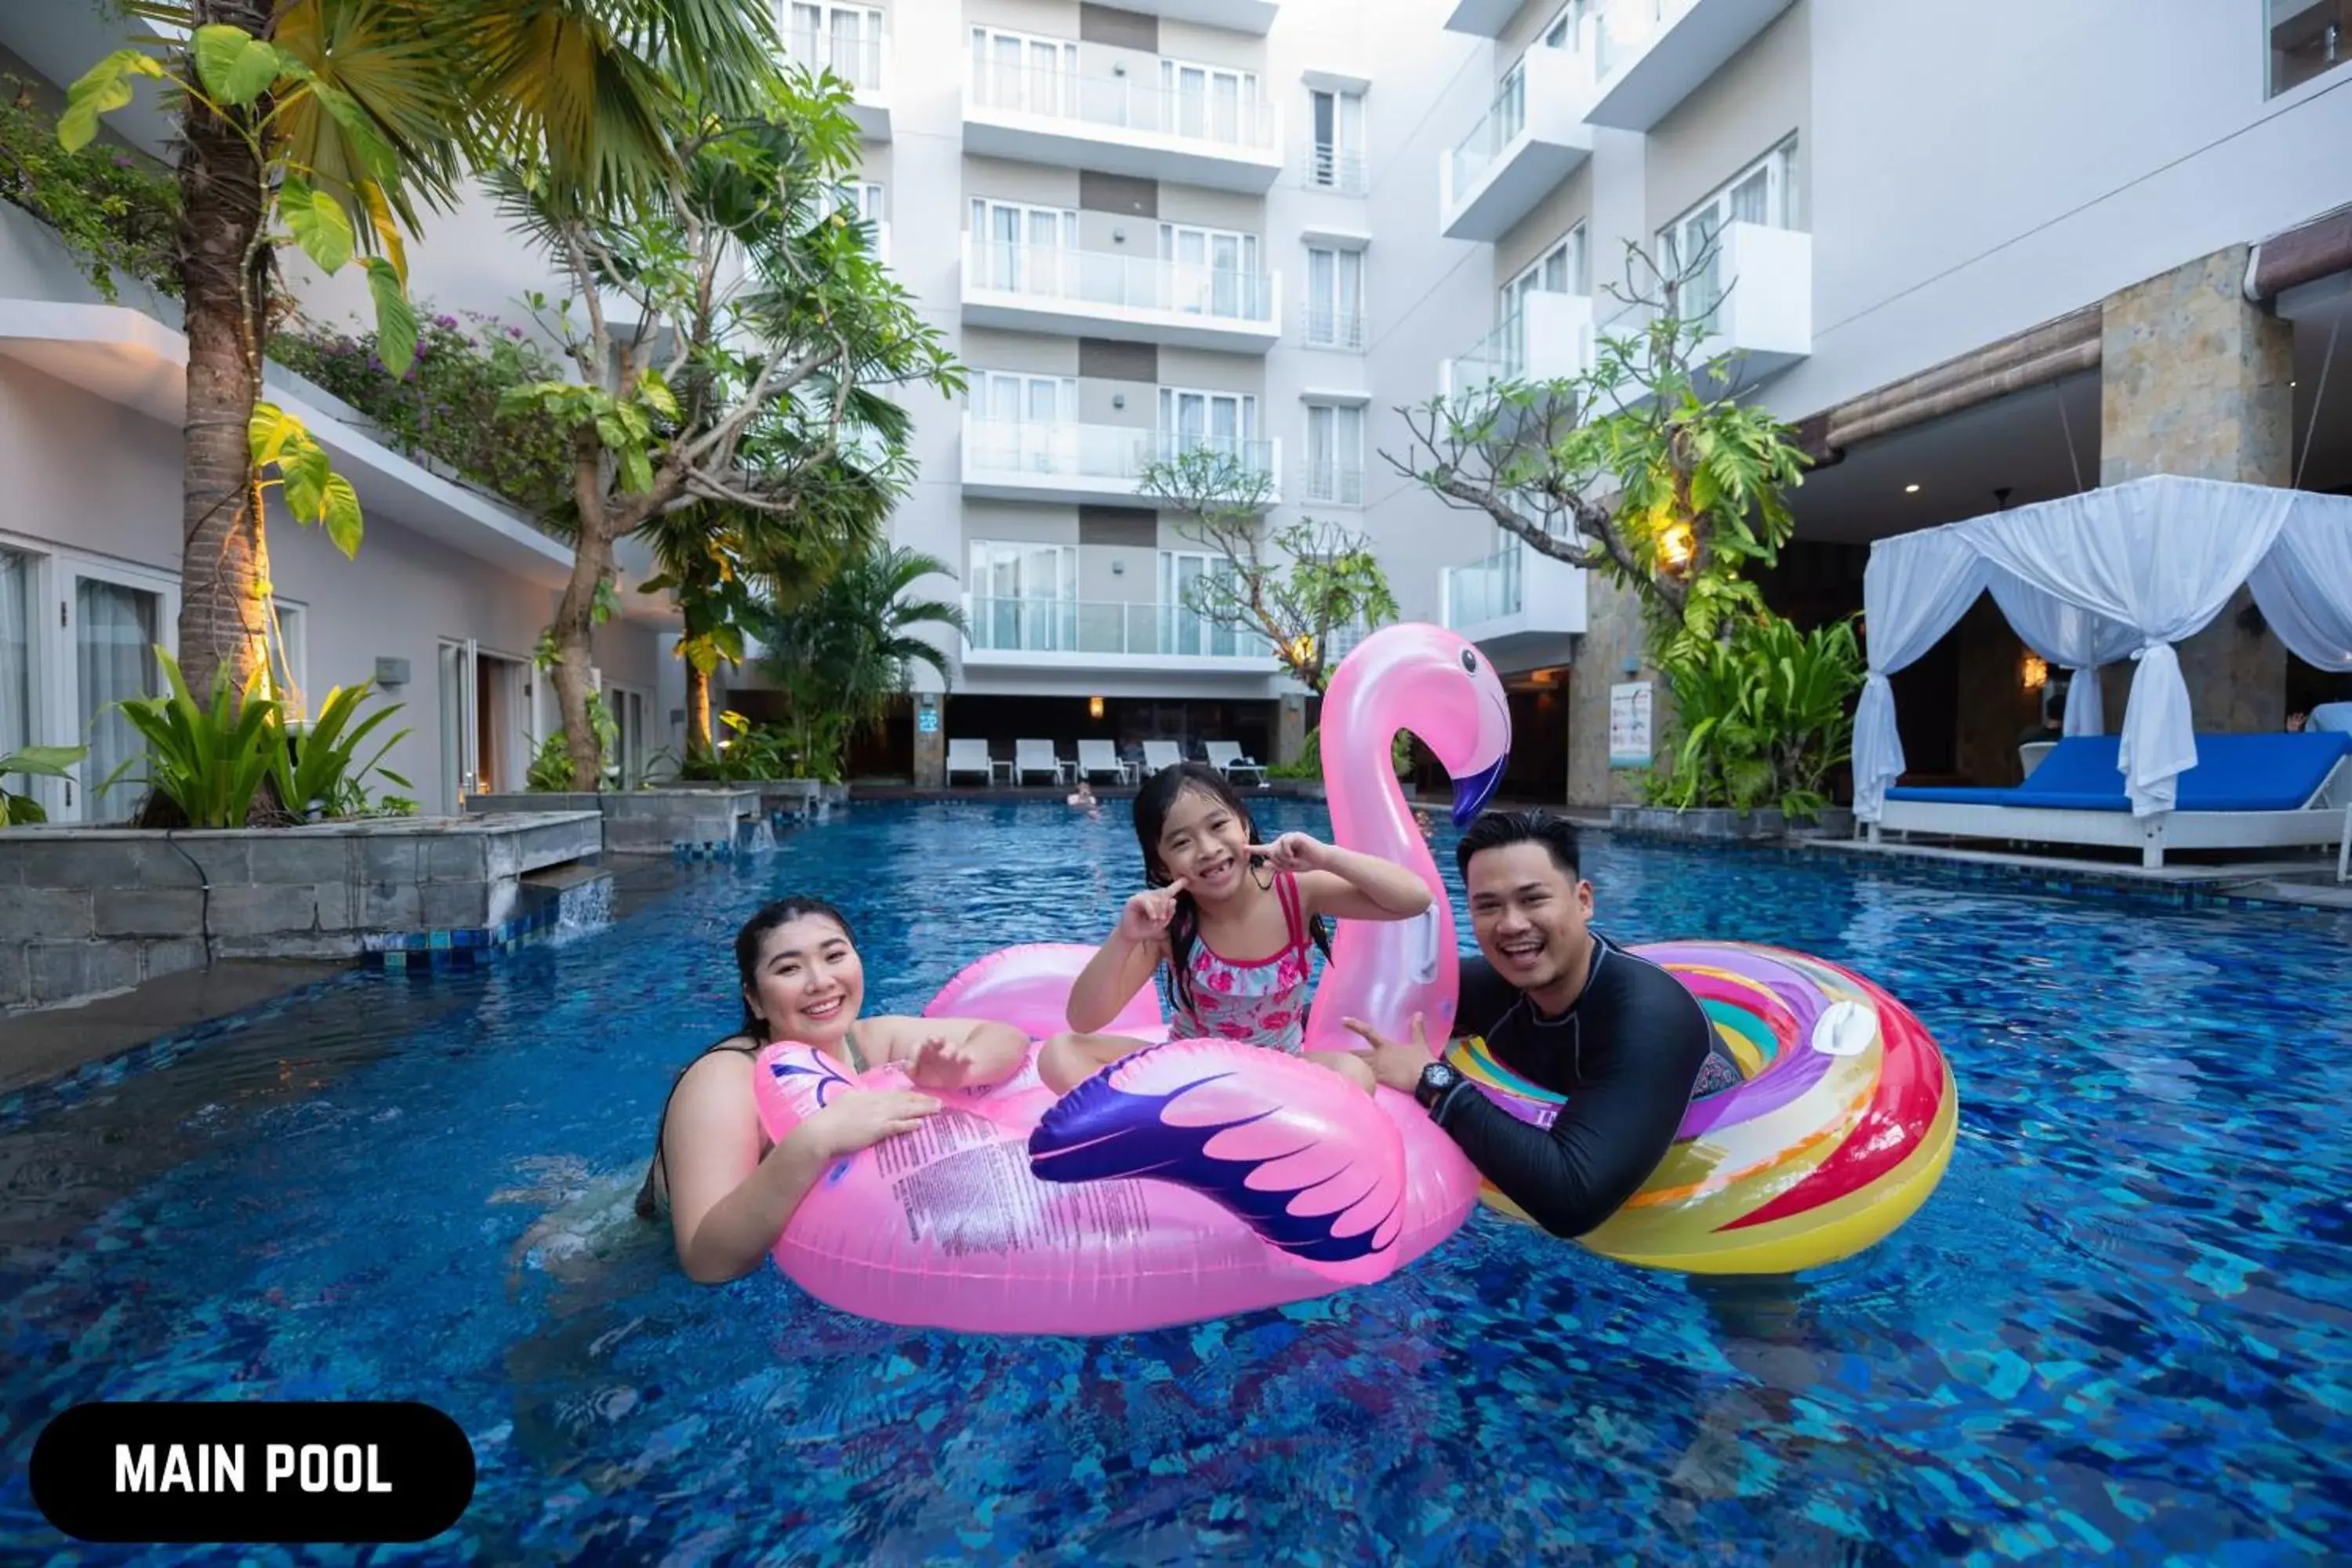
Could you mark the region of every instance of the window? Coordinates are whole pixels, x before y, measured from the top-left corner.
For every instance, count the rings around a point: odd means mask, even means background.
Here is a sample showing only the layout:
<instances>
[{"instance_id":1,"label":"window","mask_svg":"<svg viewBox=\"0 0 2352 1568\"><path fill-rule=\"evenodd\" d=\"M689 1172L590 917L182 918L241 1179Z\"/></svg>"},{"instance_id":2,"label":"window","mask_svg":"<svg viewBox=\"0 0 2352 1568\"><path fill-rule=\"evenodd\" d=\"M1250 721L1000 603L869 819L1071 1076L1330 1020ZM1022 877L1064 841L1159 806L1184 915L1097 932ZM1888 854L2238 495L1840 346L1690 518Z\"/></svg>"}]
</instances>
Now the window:
<instances>
[{"instance_id":1,"label":"window","mask_svg":"<svg viewBox=\"0 0 2352 1568\"><path fill-rule=\"evenodd\" d=\"M271 677L273 688L281 679L289 684L303 720L315 716L316 704L309 686L306 606L277 599L273 605L277 619L277 645L273 651Z\"/></svg>"},{"instance_id":2,"label":"window","mask_svg":"<svg viewBox=\"0 0 2352 1568\"><path fill-rule=\"evenodd\" d=\"M16 753L35 740L32 614L36 565L34 557L18 551L0 548L0 755ZM35 788L35 781L0 780L10 789Z\"/></svg>"},{"instance_id":3,"label":"window","mask_svg":"<svg viewBox=\"0 0 2352 1568\"><path fill-rule=\"evenodd\" d=\"M153 651L162 631L161 595L97 576L76 576L74 626L78 708L89 752L79 769L90 798L83 816L89 821L115 820L130 816L142 793L134 760L142 754L143 742L116 705L126 700L160 694L162 675ZM108 784L126 763L132 763L121 782Z\"/></svg>"},{"instance_id":4,"label":"window","mask_svg":"<svg viewBox=\"0 0 2352 1568\"><path fill-rule=\"evenodd\" d=\"M1586 226L1580 224L1501 289L1499 318L1505 321L1522 312L1527 297L1532 293L1580 294L1590 292Z\"/></svg>"},{"instance_id":5,"label":"window","mask_svg":"<svg viewBox=\"0 0 2352 1568\"><path fill-rule=\"evenodd\" d=\"M1799 226L1793 174L1797 143L1793 138L1738 174L1659 234L1659 265L1669 278L1683 277L1682 314L1688 320L1703 319L1717 309L1727 283L1722 275L1720 234L1731 223L1745 223L1792 230Z\"/></svg>"},{"instance_id":6,"label":"window","mask_svg":"<svg viewBox=\"0 0 2352 1568\"><path fill-rule=\"evenodd\" d=\"M971 90L976 103L1004 110L1061 117L1075 116L1077 107L1077 45L1074 42L1036 37L976 26L971 29Z\"/></svg>"},{"instance_id":7,"label":"window","mask_svg":"<svg viewBox=\"0 0 2352 1568\"><path fill-rule=\"evenodd\" d=\"M1077 248L1077 212L975 198L971 202L971 238L987 288L1057 297L1076 283L1076 263L1066 258Z\"/></svg>"},{"instance_id":8,"label":"window","mask_svg":"<svg viewBox=\"0 0 2352 1568\"><path fill-rule=\"evenodd\" d=\"M1362 504L1363 408L1350 405L1309 405L1307 408L1308 500L1354 506Z\"/></svg>"},{"instance_id":9,"label":"window","mask_svg":"<svg viewBox=\"0 0 2352 1568\"><path fill-rule=\"evenodd\" d=\"M1202 391L1163 386L1159 389L1158 405L1159 457L1165 461L1184 451L1205 448L1231 457L1246 458L1252 455L1257 435L1257 398L1252 395Z\"/></svg>"},{"instance_id":10,"label":"window","mask_svg":"<svg viewBox=\"0 0 2352 1568\"><path fill-rule=\"evenodd\" d=\"M2284 93L2335 68L2352 57L2352 0L2266 0L2266 24L2268 35L2268 92L2272 97Z\"/></svg>"},{"instance_id":11,"label":"window","mask_svg":"<svg viewBox=\"0 0 2352 1568\"><path fill-rule=\"evenodd\" d=\"M809 3L805 0L793 0L789 6L787 51L791 58L813 70L828 69L856 89L871 92L881 86L882 12L864 6Z\"/></svg>"},{"instance_id":12,"label":"window","mask_svg":"<svg viewBox=\"0 0 2352 1568\"><path fill-rule=\"evenodd\" d=\"M1365 337L1362 304L1364 260L1363 252L1309 247L1305 340L1307 345L1363 353Z\"/></svg>"},{"instance_id":13,"label":"window","mask_svg":"<svg viewBox=\"0 0 2352 1568\"><path fill-rule=\"evenodd\" d=\"M1202 617L1193 606L1200 603L1199 585L1206 579L1231 576L1234 569L1231 558L1195 552L1159 551L1159 604L1161 608L1159 647L1165 653L1200 657L1233 657L1240 650L1234 627Z\"/></svg>"},{"instance_id":14,"label":"window","mask_svg":"<svg viewBox=\"0 0 2352 1568\"><path fill-rule=\"evenodd\" d=\"M1079 437L1076 423L1077 394L1075 378L981 370L973 374L969 395L975 464L992 470L1040 473L1076 473Z\"/></svg>"},{"instance_id":15,"label":"window","mask_svg":"<svg viewBox=\"0 0 2352 1568\"><path fill-rule=\"evenodd\" d=\"M1076 552L1073 546L1022 542L975 541L971 543L969 585L973 597L970 636L973 646L980 648L1043 651L1062 649L1074 645L1077 585Z\"/></svg>"},{"instance_id":16,"label":"window","mask_svg":"<svg viewBox=\"0 0 2352 1568\"><path fill-rule=\"evenodd\" d=\"M1160 84L1169 122L1160 128L1181 136L1233 144L1256 144L1261 139L1257 79L1254 73L1192 64L1163 58L1160 62Z\"/></svg>"},{"instance_id":17,"label":"window","mask_svg":"<svg viewBox=\"0 0 2352 1568\"><path fill-rule=\"evenodd\" d=\"M1159 226L1160 259L1175 264L1169 269L1171 294L1168 307L1187 313L1262 321L1271 306L1260 271L1256 235L1162 223Z\"/></svg>"},{"instance_id":18,"label":"window","mask_svg":"<svg viewBox=\"0 0 2352 1568\"><path fill-rule=\"evenodd\" d=\"M606 771L621 789L634 789L644 784L646 751L646 725L648 699L640 689L607 683L603 694L615 722L615 730L605 754Z\"/></svg>"},{"instance_id":19,"label":"window","mask_svg":"<svg viewBox=\"0 0 2352 1568\"><path fill-rule=\"evenodd\" d=\"M1310 93L1312 140L1307 184L1353 195L1364 195L1367 188L1362 94L1314 89Z\"/></svg>"}]
</instances>

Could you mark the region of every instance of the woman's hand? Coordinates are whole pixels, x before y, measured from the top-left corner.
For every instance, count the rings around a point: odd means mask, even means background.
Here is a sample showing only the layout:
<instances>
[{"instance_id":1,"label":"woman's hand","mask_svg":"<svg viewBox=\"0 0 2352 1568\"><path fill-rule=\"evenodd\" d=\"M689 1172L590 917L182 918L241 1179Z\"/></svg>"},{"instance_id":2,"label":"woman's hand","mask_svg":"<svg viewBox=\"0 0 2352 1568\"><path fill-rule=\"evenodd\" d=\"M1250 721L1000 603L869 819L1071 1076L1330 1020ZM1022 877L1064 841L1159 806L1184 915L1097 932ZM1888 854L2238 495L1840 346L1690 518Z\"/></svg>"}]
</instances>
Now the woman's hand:
<instances>
[{"instance_id":1,"label":"woman's hand","mask_svg":"<svg viewBox=\"0 0 2352 1568\"><path fill-rule=\"evenodd\" d=\"M818 1142L826 1160L836 1159L867 1149L887 1139L914 1130L922 1121L941 1109L941 1102L930 1094L913 1091L887 1090L877 1091L847 1090L802 1123Z\"/></svg>"},{"instance_id":2,"label":"woman's hand","mask_svg":"<svg viewBox=\"0 0 2352 1568\"><path fill-rule=\"evenodd\" d=\"M1295 872L1329 868L1330 847L1308 834L1301 832L1288 832L1279 835L1270 845L1251 845L1246 853L1262 859L1271 868L1278 871Z\"/></svg>"},{"instance_id":3,"label":"woman's hand","mask_svg":"<svg viewBox=\"0 0 2352 1568\"><path fill-rule=\"evenodd\" d=\"M1137 944L1147 944L1163 938L1175 911L1178 895L1184 890L1187 879L1180 878L1162 888L1147 889L1131 897L1123 909L1115 934Z\"/></svg>"},{"instance_id":4,"label":"woman's hand","mask_svg":"<svg viewBox=\"0 0 2352 1568\"><path fill-rule=\"evenodd\" d=\"M919 1089L950 1090L963 1088L971 1083L977 1065L965 1042L950 1043L940 1035L931 1035L921 1041L905 1068L910 1080Z\"/></svg>"}]
</instances>

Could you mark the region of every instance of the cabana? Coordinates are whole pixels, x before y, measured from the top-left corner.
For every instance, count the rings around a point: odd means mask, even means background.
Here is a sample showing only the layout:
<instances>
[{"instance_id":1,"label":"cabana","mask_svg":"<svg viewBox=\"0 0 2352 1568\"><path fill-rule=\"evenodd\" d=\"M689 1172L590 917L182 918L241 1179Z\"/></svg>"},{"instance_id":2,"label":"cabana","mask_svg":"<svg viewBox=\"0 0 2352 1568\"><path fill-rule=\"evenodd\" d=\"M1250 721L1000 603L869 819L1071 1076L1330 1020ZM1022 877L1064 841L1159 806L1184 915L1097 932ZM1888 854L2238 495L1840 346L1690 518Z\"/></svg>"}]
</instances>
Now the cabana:
<instances>
[{"instance_id":1,"label":"cabana","mask_svg":"<svg viewBox=\"0 0 2352 1568\"><path fill-rule=\"evenodd\" d=\"M2352 498L2161 475L1883 541L1874 544L1864 584L1869 669L1856 714L1853 756L1855 815L1875 842L1883 830L2141 849L2144 866L2161 867L2165 849L2340 845L2352 827L2352 737L2339 733L2197 736L2174 645L2206 626L2244 584L2287 649L2324 670L2352 671ZM2072 673L2061 741L2022 787L2007 790L1896 787L1905 764L1889 676L1923 657L1987 591L2032 652ZM2137 662L2119 734L2105 738L2097 668L2127 658Z\"/></svg>"}]
</instances>

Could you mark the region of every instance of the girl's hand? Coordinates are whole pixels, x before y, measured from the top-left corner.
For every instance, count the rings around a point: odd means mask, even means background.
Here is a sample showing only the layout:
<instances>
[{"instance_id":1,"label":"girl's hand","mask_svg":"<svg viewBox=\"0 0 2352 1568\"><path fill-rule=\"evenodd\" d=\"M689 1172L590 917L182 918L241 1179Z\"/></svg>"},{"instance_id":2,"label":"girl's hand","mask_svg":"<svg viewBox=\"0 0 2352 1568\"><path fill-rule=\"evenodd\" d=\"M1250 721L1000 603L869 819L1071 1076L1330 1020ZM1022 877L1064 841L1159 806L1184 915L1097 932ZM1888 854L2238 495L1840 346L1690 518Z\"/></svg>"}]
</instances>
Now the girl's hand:
<instances>
[{"instance_id":1,"label":"girl's hand","mask_svg":"<svg viewBox=\"0 0 2352 1568\"><path fill-rule=\"evenodd\" d=\"M1329 847L1310 835L1301 832L1287 832L1279 836L1269 845L1248 846L1248 854L1261 858L1275 870L1289 872L1327 868Z\"/></svg>"},{"instance_id":2,"label":"girl's hand","mask_svg":"<svg viewBox=\"0 0 2352 1568\"><path fill-rule=\"evenodd\" d=\"M908 1078L919 1089L950 1090L964 1088L971 1082L975 1065L964 1044L952 1044L935 1035L923 1040L905 1066Z\"/></svg>"},{"instance_id":3,"label":"girl's hand","mask_svg":"<svg viewBox=\"0 0 2352 1568\"><path fill-rule=\"evenodd\" d=\"M1147 889L1131 897L1124 907L1115 934L1138 944L1152 942L1163 937L1177 908L1177 897L1186 888L1186 879L1179 878L1163 888Z\"/></svg>"},{"instance_id":4,"label":"girl's hand","mask_svg":"<svg viewBox=\"0 0 2352 1568\"><path fill-rule=\"evenodd\" d=\"M889 1138L912 1131L925 1119L941 1110L941 1102L931 1095L911 1091L882 1091L845 1090L802 1124L813 1129L829 1160L858 1152Z\"/></svg>"}]
</instances>

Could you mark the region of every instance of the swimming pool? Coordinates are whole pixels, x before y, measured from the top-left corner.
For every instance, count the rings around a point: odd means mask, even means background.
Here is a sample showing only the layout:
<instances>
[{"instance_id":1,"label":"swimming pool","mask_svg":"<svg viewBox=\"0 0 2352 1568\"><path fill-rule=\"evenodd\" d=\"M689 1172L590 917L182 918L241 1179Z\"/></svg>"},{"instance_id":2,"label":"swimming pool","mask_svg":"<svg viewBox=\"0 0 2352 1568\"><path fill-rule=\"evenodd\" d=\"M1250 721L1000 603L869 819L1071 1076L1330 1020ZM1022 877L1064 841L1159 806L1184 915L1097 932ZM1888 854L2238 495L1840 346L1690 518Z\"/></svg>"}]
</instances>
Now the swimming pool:
<instances>
[{"instance_id":1,"label":"swimming pool","mask_svg":"<svg viewBox=\"0 0 2352 1568\"><path fill-rule=\"evenodd\" d=\"M1005 942L1097 936L1137 882L1132 833L1057 805L862 806L736 871L714 870L613 928L468 975L352 975L161 1068L0 1135L0 1558L178 1563L202 1553L63 1543L31 1508L23 1464L43 1420L89 1399L422 1397L457 1416L481 1458L475 1503L450 1535L369 1561L1619 1562L1906 1563L1948 1557L2254 1563L2341 1556L2352 1534L2352 1153L2345 924L2014 897L1798 860L1591 842L1601 928L1630 942L1688 935L1777 941L1852 964L1886 984L1937 1033L1961 1080L1964 1125L1950 1173L1923 1213L1884 1246L1795 1285L1708 1286L1621 1268L1488 1216L1385 1284L1279 1311L1108 1341L1005 1341L897 1331L823 1310L770 1270L718 1290L691 1286L623 1218L670 1072L733 1022L730 933L758 900L790 887L826 891L858 921L875 1010L917 1007L963 961ZM1319 810L1274 805L1260 826L1324 828Z\"/></svg>"}]
</instances>

